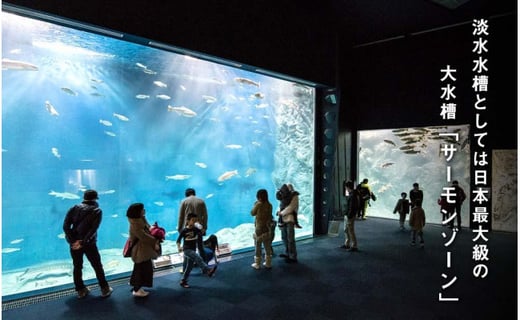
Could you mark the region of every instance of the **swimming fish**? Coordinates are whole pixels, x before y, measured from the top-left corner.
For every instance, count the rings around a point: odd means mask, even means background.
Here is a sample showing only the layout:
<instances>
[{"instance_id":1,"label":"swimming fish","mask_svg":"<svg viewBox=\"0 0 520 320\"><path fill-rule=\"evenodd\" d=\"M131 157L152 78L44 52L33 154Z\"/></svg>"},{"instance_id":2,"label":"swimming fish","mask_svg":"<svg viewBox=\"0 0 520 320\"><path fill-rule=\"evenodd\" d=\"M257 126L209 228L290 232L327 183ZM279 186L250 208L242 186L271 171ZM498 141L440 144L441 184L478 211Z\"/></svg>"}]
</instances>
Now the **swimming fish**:
<instances>
[{"instance_id":1,"label":"swimming fish","mask_svg":"<svg viewBox=\"0 0 520 320\"><path fill-rule=\"evenodd\" d=\"M49 101L45 101L45 105L48 112L53 116L59 116L59 114L55 108Z\"/></svg>"},{"instance_id":2,"label":"swimming fish","mask_svg":"<svg viewBox=\"0 0 520 320\"><path fill-rule=\"evenodd\" d=\"M225 148L230 149L241 149L242 147L242 145L236 144L229 144L225 146Z\"/></svg>"},{"instance_id":3,"label":"swimming fish","mask_svg":"<svg viewBox=\"0 0 520 320\"><path fill-rule=\"evenodd\" d=\"M396 146L396 145L393 141L385 139L383 141L394 146Z\"/></svg>"},{"instance_id":4,"label":"swimming fish","mask_svg":"<svg viewBox=\"0 0 520 320\"><path fill-rule=\"evenodd\" d=\"M34 65L27 62L20 61L7 59L3 58L2 61L2 70L13 70L34 71L38 71L38 67Z\"/></svg>"},{"instance_id":5,"label":"swimming fish","mask_svg":"<svg viewBox=\"0 0 520 320\"><path fill-rule=\"evenodd\" d=\"M156 95L156 99L157 98L164 100L170 100L171 98L170 96L163 94L159 94L161 95Z\"/></svg>"},{"instance_id":6,"label":"swimming fish","mask_svg":"<svg viewBox=\"0 0 520 320\"><path fill-rule=\"evenodd\" d=\"M203 95L202 97L206 102L207 103L213 103L217 101L217 98L216 98L212 96L207 95Z\"/></svg>"},{"instance_id":7,"label":"swimming fish","mask_svg":"<svg viewBox=\"0 0 520 320\"><path fill-rule=\"evenodd\" d=\"M2 248L2 253L10 253L22 250L19 248Z\"/></svg>"},{"instance_id":8,"label":"swimming fish","mask_svg":"<svg viewBox=\"0 0 520 320\"><path fill-rule=\"evenodd\" d=\"M111 190L101 191L98 193L104 195L111 194L112 194L116 192L117 191L113 189L109 189Z\"/></svg>"},{"instance_id":9,"label":"swimming fish","mask_svg":"<svg viewBox=\"0 0 520 320\"><path fill-rule=\"evenodd\" d=\"M254 93L251 97L253 98L262 99L266 96L262 93L260 92L256 92L258 93Z\"/></svg>"},{"instance_id":10,"label":"swimming fish","mask_svg":"<svg viewBox=\"0 0 520 320\"><path fill-rule=\"evenodd\" d=\"M207 195L206 198L207 199L211 198L215 195L212 193L211 193Z\"/></svg>"},{"instance_id":11,"label":"swimming fish","mask_svg":"<svg viewBox=\"0 0 520 320\"><path fill-rule=\"evenodd\" d=\"M235 80L233 81L243 84L251 85L253 86L260 87L260 83L247 78L237 77L233 79Z\"/></svg>"},{"instance_id":12,"label":"swimming fish","mask_svg":"<svg viewBox=\"0 0 520 320\"><path fill-rule=\"evenodd\" d=\"M218 177L218 181L221 182L222 182L231 178L236 175L238 175L238 170L231 170L233 171L228 171L223 173L223 174Z\"/></svg>"},{"instance_id":13,"label":"swimming fish","mask_svg":"<svg viewBox=\"0 0 520 320\"><path fill-rule=\"evenodd\" d=\"M156 204L155 205L163 207L161 206L164 206L164 202L160 201L156 201L152 203Z\"/></svg>"},{"instance_id":14,"label":"swimming fish","mask_svg":"<svg viewBox=\"0 0 520 320\"><path fill-rule=\"evenodd\" d=\"M10 241L10 244L17 244L22 242L25 240L22 238L18 239L17 239Z\"/></svg>"},{"instance_id":15,"label":"swimming fish","mask_svg":"<svg viewBox=\"0 0 520 320\"><path fill-rule=\"evenodd\" d=\"M141 63L137 62L139 63L136 63L136 66L143 69L146 69L147 67Z\"/></svg>"},{"instance_id":16,"label":"swimming fish","mask_svg":"<svg viewBox=\"0 0 520 320\"><path fill-rule=\"evenodd\" d=\"M393 162L388 162L381 165L382 168L386 168L394 164Z\"/></svg>"},{"instance_id":17,"label":"swimming fish","mask_svg":"<svg viewBox=\"0 0 520 320\"><path fill-rule=\"evenodd\" d=\"M129 118L123 115L117 113L113 113L113 116L117 118L122 121L129 121Z\"/></svg>"},{"instance_id":18,"label":"swimming fish","mask_svg":"<svg viewBox=\"0 0 520 320\"><path fill-rule=\"evenodd\" d=\"M166 88L167 86L168 85L160 81L154 81L153 83L157 86L159 87Z\"/></svg>"},{"instance_id":19,"label":"swimming fish","mask_svg":"<svg viewBox=\"0 0 520 320\"><path fill-rule=\"evenodd\" d=\"M105 134L112 137L114 137L117 135L113 132L109 131L104 131Z\"/></svg>"},{"instance_id":20,"label":"swimming fish","mask_svg":"<svg viewBox=\"0 0 520 320\"><path fill-rule=\"evenodd\" d=\"M74 200L79 199L81 197L76 194L71 193L67 192L56 192L52 190L48 193L49 195L54 196L58 198Z\"/></svg>"},{"instance_id":21,"label":"swimming fish","mask_svg":"<svg viewBox=\"0 0 520 320\"><path fill-rule=\"evenodd\" d=\"M51 150L52 154L57 158L59 159L61 158L61 154L60 156L58 149L56 147L52 147Z\"/></svg>"},{"instance_id":22,"label":"swimming fish","mask_svg":"<svg viewBox=\"0 0 520 320\"><path fill-rule=\"evenodd\" d=\"M185 180L191 177L191 175L176 174L176 175L169 176L165 176L166 180Z\"/></svg>"},{"instance_id":23,"label":"swimming fish","mask_svg":"<svg viewBox=\"0 0 520 320\"><path fill-rule=\"evenodd\" d=\"M137 99L147 99L151 97L148 95L143 94L139 94L135 96Z\"/></svg>"},{"instance_id":24,"label":"swimming fish","mask_svg":"<svg viewBox=\"0 0 520 320\"><path fill-rule=\"evenodd\" d=\"M205 163L199 162L195 162L195 165L201 168L207 168L207 165Z\"/></svg>"},{"instance_id":25,"label":"swimming fish","mask_svg":"<svg viewBox=\"0 0 520 320\"><path fill-rule=\"evenodd\" d=\"M79 95L74 91L72 89L65 87L63 87L60 89L70 95L75 96Z\"/></svg>"},{"instance_id":26,"label":"swimming fish","mask_svg":"<svg viewBox=\"0 0 520 320\"><path fill-rule=\"evenodd\" d=\"M104 125L105 126L112 126L112 123L110 121L101 119L100 118L99 123L100 123Z\"/></svg>"},{"instance_id":27,"label":"swimming fish","mask_svg":"<svg viewBox=\"0 0 520 320\"><path fill-rule=\"evenodd\" d=\"M249 168L246 170L245 177L248 177L255 173L256 173L257 170L254 168Z\"/></svg>"},{"instance_id":28,"label":"swimming fish","mask_svg":"<svg viewBox=\"0 0 520 320\"><path fill-rule=\"evenodd\" d=\"M169 105L168 105L167 109L171 112L174 111L178 114L185 117L193 117L197 115L198 114L194 111L190 109L185 107L186 106L173 107Z\"/></svg>"}]
</instances>

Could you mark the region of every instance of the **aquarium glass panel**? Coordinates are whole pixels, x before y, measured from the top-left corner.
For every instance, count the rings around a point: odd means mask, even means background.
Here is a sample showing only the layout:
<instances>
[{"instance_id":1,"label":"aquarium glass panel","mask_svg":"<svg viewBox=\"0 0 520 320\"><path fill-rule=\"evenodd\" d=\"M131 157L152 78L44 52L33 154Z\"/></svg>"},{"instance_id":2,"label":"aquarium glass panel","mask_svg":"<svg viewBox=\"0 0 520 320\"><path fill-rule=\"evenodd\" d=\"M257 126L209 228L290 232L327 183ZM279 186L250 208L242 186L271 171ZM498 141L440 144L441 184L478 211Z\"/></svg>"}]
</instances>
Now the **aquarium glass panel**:
<instances>
[{"instance_id":1,"label":"aquarium glass panel","mask_svg":"<svg viewBox=\"0 0 520 320\"><path fill-rule=\"evenodd\" d=\"M128 234L126 210L132 202L145 203L147 220L157 222L168 231L163 247L163 254L176 253L178 210L186 188L192 187L207 204L209 218L207 235L216 234L220 243L228 243L234 252L251 249L253 245L254 218L250 214L259 188L267 188L275 215L278 204L274 193L283 183L291 182L300 193L300 221L304 228L296 230L298 238L313 236L315 88L293 82L120 39L72 28L61 22L57 24L3 11L2 16L2 290L4 296L72 284L72 264L62 227L68 209L81 201L84 190L91 188L98 190L103 217L98 233L98 243L106 273L110 277L128 273L132 267L131 259L122 258L122 249ZM84 279L95 279L92 268L85 260ZM280 241L280 233L276 231L275 241Z\"/></svg>"},{"instance_id":2,"label":"aquarium glass panel","mask_svg":"<svg viewBox=\"0 0 520 320\"><path fill-rule=\"evenodd\" d=\"M470 174L470 158L469 125L458 125L456 126L439 126L359 131L359 180L368 179L372 191L376 197L376 201L370 201L367 216L381 217L399 220L399 214L392 214L402 192L406 192L409 200L409 192L413 187L413 183L417 182L424 195L423 205L426 215L426 222L439 224L443 221L437 201L443 191L443 187L449 187L452 181L457 179L469 198ZM469 201L465 201L462 208L462 226L469 226ZM453 146L454 152L449 162L443 150L452 148L444 146ZM400 227L396 220L396 228ZM408 217L405 226L407 227Z\"/></svg>"}]
</instances>

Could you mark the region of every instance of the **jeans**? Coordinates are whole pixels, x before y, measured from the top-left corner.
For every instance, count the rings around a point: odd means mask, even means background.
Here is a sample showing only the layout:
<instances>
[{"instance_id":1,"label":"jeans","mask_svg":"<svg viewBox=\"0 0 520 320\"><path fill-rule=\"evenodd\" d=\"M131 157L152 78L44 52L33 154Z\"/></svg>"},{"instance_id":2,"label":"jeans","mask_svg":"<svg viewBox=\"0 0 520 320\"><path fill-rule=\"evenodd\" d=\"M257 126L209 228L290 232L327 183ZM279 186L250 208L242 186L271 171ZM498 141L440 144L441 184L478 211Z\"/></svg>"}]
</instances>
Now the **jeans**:
<instances>
[{"instance_id":1,"label":"jeans","mask_svg":"<svg viewBox=\"0 0 520 320\"><path fill-rule=\"evenodd\" d=\"M292 259L297 259L297 253L296 249L295 240L294 223L290 222L286 222L281 228L280 226L282 240L285 246L285 251L289 258Z\"/></svg>"},{"instance_id":2,"label":"jeans","mask_svg":"<svg viewBox=\"0 0 520 320\"><path fill-rule=\"evenodd\" d=\"M101 288L105 288L108 287L108 283L106 279L99 252L96 243L89 244L83 245L83 247L77 250L69 250L73 261L73 279L76 292L85 288L85 286L82 277L83 260L83 256L86 256L95 272L98 283Z\"/></svg>"},{"instance_id":3,"label":"jeans","mask_svg":"<svg viewBox=\"0 0 520 320\"><path fill-rule=\"evenodd\" d=\"M193 268L195 262L198 266L199 266L204 274L207 274L210 268L208 266L203 260L197 253L196 251L190 249L186 249L182 252L184 252L184 260L186 263L186 267L183 274L183 280L186 282Z\"/></svg>"}]
</instances>

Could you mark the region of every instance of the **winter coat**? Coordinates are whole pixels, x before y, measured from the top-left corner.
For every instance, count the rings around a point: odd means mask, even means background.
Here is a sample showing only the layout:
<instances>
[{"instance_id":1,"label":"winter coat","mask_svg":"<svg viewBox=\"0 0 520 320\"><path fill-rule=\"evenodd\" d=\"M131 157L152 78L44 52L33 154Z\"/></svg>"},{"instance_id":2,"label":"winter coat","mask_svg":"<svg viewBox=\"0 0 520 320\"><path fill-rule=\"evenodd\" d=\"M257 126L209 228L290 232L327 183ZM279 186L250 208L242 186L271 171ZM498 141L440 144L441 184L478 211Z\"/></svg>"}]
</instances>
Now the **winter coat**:
<instances>
[{"instance_id":1,"label":"winter coat","mask_svg":"<svg viewBox=\"0 0 520 320\"><path fill-rule=\"evenodd\" d=\"M422 207L415 206L412 210L409 219L409 224L412 230L416 230L418 231L422 230L425 225L425 213Z\"/></svg>"},{"instance_id":2,"label":"winter coat","mask_svg":"<svg viewBox=\"0 0 520 320\"><path fill-rule=\"evenodd\" d=\"M87 245L91 243L96 243L97 239L97 230L101 222L102 216L102 211L99 207L97 202L92 200L85 200L80 204L76 205L69 209L63 223L63 228L67 242L71 245L78 240L82 240L82 245Z\"/></svg>"},{"instance_id":3,"label":"winter coat","mask_svg":"<svg viewBox=\"0 0 520 320\"><path fill-rule=\"evenodd\" d=\"M401 214L402 213L407 214L409 213L410 205L409 200L407 199L399 199L395 207L393 212L394 214L398 212Z\"/></svg>"},{"instance_id":4,"label":"winter coat","mask_svg":"<svg viewBox=\"0 0 520 320\"><path fill-rule=\"evenodd\" d=\"M285 223L292 222L290 223L295 223L295 218L294 218L298 211L299 207L299 197L297 192L293 192L293 194L290 203L282 210L278 213L282 218L282 221Z\"/></svg>"},{"instance_id":5,"label":"winter coat","mask_svg":"<svg viewBox=\"0 0 520 320\"><path fill-rule=\"evenodd\" d=\"M256 201L250 215L255 216L255 232L256 236L260 236L265 233L269 232L271 229L271 224L273 219L272 214L273 209L272 204L268 202L264 202Z\"/></svg>"},{"instance_id":6,"label":"winter coat","mask_svg":"<svg viewBox=\"0 0 520 320\"><path fill-rule=\"evenodd\" d=\"M159 240L152 236L149 230L150 226L144 217L139 218L128 218L130 226L129 231L129 236L133 244L136 240L137 242L132 249L132 259L134 263L140 263L149 260L157 258L159 254L155 249L155 245L159 243Z\"/></svg>"}]
</instances>

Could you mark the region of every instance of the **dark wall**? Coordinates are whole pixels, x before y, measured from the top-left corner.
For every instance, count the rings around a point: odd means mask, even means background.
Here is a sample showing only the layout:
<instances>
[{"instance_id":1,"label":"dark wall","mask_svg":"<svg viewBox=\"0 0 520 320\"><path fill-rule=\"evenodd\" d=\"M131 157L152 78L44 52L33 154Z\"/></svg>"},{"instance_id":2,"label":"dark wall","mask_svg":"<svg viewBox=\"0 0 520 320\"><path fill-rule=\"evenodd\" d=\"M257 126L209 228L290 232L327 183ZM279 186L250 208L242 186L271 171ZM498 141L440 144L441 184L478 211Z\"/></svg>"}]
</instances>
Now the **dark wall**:
<instances>
[{"instance_id":1,"label":"dark wall","mask_svg":"<svg viewBox=\"0 0 520 320\"><path fill-rule=\"evenodd\" d=\"M344 48L342 59L341 89L343 94L340 126L343 130L352 129L358 130L454 124L475 124L475 93L472 88L473 64L476 54L472 53L474 37L472 33L473 27L469 24L357 48ZM488 54L488 64L489 86L486 94L488 111L485 119L488 123L491 149L517 149L517 41L516 14L489 19ZM457 120L444 120L440 117L441 105L441 71L448 65L457 70L455 85L457 112Z\"/></svg>"}]
</instances>

